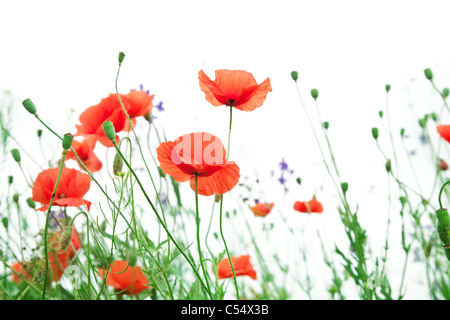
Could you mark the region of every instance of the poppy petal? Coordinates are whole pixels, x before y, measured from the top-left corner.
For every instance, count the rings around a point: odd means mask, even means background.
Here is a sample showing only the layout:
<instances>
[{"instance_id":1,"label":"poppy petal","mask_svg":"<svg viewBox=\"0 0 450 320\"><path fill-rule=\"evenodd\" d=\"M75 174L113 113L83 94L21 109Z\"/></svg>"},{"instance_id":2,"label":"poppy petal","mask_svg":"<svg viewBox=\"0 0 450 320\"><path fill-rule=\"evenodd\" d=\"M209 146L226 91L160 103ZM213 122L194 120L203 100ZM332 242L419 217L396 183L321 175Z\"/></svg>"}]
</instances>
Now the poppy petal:
<instances>
[{"instance_id":1,"label":"poppy petal","mask_svg":"<svg viewBox=\"0 0 450 320\"><path fill-rule=\"evenodd\" d=\"M235 187L239 181L240 174L239 173L239 167L234 163L230 162L229 164L225 165L221 168L212 174L208 176L198 176L197 181L197 186L198 194L205 196L210 196L216 194L223 194L229 191ZM190 178L190 185L192 190L195 191L195 177Z\"/></svg>"},{"instance_id":2,"label":"poppy petal","mask_svg":"<svg viewBox=\"0 0 450 320\"><path fill-rule=\"evenodd\" d=\"M175 181L179 182L183 182L188 181L192 176L184 172L173 162L172 157L172 151L175 146L175 142L169 141L168 142L164 142L160 144L160 145L157 149L157 158L160 163L160 166L164 173L169 175L173 177Z\"/></svg>"}]
</instances>

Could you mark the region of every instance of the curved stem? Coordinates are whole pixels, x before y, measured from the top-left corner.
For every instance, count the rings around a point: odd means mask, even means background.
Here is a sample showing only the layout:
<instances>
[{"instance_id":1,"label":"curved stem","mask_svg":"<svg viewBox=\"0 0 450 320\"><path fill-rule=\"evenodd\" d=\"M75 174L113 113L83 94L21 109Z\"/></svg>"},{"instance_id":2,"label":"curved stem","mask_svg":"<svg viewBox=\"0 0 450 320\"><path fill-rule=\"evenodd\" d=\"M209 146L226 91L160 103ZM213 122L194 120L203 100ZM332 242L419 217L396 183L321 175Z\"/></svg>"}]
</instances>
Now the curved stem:
<instances>
[{"instance_id":1,"label":"curved stem","mask_svg":"<svg viewBox=\"0 0 450 320\"><path fill-rule=\"evenodd\" d=\"M444 189L447 184L450 184L450 180L449 180L445 182L442 186L439 193L439 199L438 197L439 203L439 205L442 210L442 204L441 197Z\"/></svg>"},{"instance_id":2,"label":"curved stem","mask_svg":"<svg viewBox=\"0 0 450 320\"><path fill-rule=\"evenodd\" d=\"M46 222L44 232L44 249L46 265L45 272L44 284L43 288L42 299L45 300L45 295L47 287L48 271L49 266L48 247L47 238L48 232L49 218L52 206L60 180L62 172L64 165L65 159L67 152L67 150L63 150L62 157L58 174L56 182L53 191L48 207L46 218Z\"/></svg>"},{"instance_id":3,"label":"curved stem","mask_svg":"<svg viewBox=\"0 0 450 320\"><path fill-rule=\"evenodd\" d=\"M196 217L197 237L197 243L199 255L200 263L203 272L210 297L212 297L211 289L210 288L208 279L208 275L206 272L204 264L201 246L200 235L200 220L199 215L198 194L198 183L197 185L198 178L198 174L195 174L195 195L196 213Z\"/></svg>"}]
</instances>

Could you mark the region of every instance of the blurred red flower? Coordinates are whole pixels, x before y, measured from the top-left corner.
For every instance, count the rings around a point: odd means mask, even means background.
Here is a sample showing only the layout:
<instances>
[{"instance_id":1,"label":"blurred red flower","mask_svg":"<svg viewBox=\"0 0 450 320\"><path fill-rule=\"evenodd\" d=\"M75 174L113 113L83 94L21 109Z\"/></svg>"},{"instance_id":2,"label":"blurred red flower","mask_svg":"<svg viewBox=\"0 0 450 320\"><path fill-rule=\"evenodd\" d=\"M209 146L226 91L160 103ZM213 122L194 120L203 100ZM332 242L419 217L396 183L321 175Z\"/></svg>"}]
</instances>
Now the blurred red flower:
<instances>
[{"instance_id":1,"label":"blurred red flower","mask_svg":"<svg viewBox=\"0 0 450 320\"><path fill-rule=\"evenodd\" d=\"M243 255L239 257L231 257L231 259L236 276L241 276L246 275L250 277L255 280L257 279L257 275L255 270L250 262L250 255ZM218 279L232 278L233 274L230 263L228 258L225 258L217 265L218 269Z\"/></svg>"},{"instance_id":2,"label":"blurred red flower","mask_svg":"<svg viewBox=\"0 0 450 320\"><path fill-rule=\"evenodd\" d=\"M116 133L123 131L130 131L131 129L127 118L122 108L117 94L111 94L107 97L102 99L99 104L89 107L81 114L79 118L81 125L76 125L77 131L76 136L91 137L107 147L113 147L112 142L106 136L103 130L102 124L106 121L110 121L113 123ZM145 91L140 91L134 90L126 94L120 94L121 101L131 120L133 127L136 125L136 118L150 113L153 107L153 101L154 95L150 95ZM115 142L119 142L118 135Z\"/></svg>"},{"instance_id":3,"label":"blurred red flower","mask_svg":"<svg viewBox=\"0 0 450 320\"><path fill-rule=\"evenodd\" d=\"M52 271L52 281L59 281L63 274L65 269L68 267L70 261L73 257L76 251L80 249L81 245L78 234L74 226L72 229L72 233L68 247L64 249L60 249L62 232L58 231L49 241L49 266Z\"/></svg>"},{"instance_id":4,"label":"blurred red flower","mask_svg":"<svg viewBox=\"0 0 450 320\"><path fill-rule=\"evenodd\" d=\"M157 157L164 173L170 175L178 182L190 181L191 189L195 191L195 175L197 175L197 186L198 194L206 196L217 194L223 194L231 190L238 183L240 175L238 166L233 162L226 160L226 151L220 139L208 133L202 132L183 135L174 141L163 142L157 149Z\"/></svg>"},{"instance_id":5,"label":"blurred red flower","mask_svg":"<svg viewBox=\"0 0 450 320\"><path fill-rule=\"evenodd\" d=\"M294 209L297 211L307 213L322 213L323 211L323 207L321 203L317 201L315 197L313 199L307 202L296 201L294 204Z\"/></svg>"},{"instance_id":6,"label":"blurred red flower","mask_svg":"<svg viewBox=\"0 0 450 320\"><path fill-rule=\"evenodd\" d=\"M438 125L437 127L437 131L443 139L444 139L448 142L450 142L450 125Z\"/></svg>"},{"instance_id":7,"label":"blurred red flower","mask_svg":"<svg viewBox=\"0 0 450 320\"><path fill-rule=\"evenodd\" d=\"M111 286L118 292L123 292L129 295L135 295L149 288L148 284L149 284L148 280L139 266L131 267L127 261L119 260L115 260L112 264L108 273L106 269L99 268L98 271L103 278L106 277L106 285Z\"/></svg>"},{"instance_id":8,"label":"blurred red flower","mask_svg":"<svg viewBox=\"0 0 450 320\"><path fill-rule=\"evenodd\" d=\"M86 205L89 211L91 202L83 199L82 198L90 188L90 178L88 175L77 170L64 167L61 176L54 200L52 205L64 207L69 206L74 207L78 207L82 205ZM33 186L32 195L33 193L32 199L33 201L42 203L44 206L38 209L40 211L47 211L56 182L59 170L59 168L50 168L52 169L47 169L38 174Z\"/></svg>"},{"instance_id":9,"label":"blurred red flower","mask_svg":"<svg viewBox=\"0 0 450 320\"><path fill-rule=\"evenodd\" d=\"M102 163L93 151L95 147L97 141L91 137L84 139L80 142L75 140L74 139L72 143L72 147L75 152L82 162L91 173L95 172L100 171L102 167ZM66 160L74 159L76 160L74 153L69 149L66 156Z\"/></svg>"},{"instance_id":10,"label":"blurred red flower","mask_svg":"<svg viewBox=\"0 0 450 320\"><path fill-rule=\"evenodd\" d=\"M17 274L13 272L12 273L12 281L15 283L20 283L22 278L24 278L28 280L31 279L31 275L27 272L26 267L23 267L27 264L23 264L19 262L17 262L12 265L11 266L11 267Z\"/></svg>"},{"instance_id":11,"label":"blurred red flower","mask_svg":"<svg viewBox=\"0 0 450 320\"><path fill-rule=\"evenodd\" d=\"M250 207L250 208L252 212L253 212L255 216L264 217L268 215L271 211L274 205L274 203L259 203L252 207Z\"/></svg>"},{"instance_id":12,"label":"blurred red flower","mask_svg":"<svg viewBox=\"0 0 450 320\"><path fill-rule=\"evenodd\" d=\"M215 70L215 79L213 82L202 69L199 73L200 88L206 94L206 100L214 106L220 106L222 105L231 106L243 111L251 111L261 106L264 102L269 91L272 91L269 77L258 85L252 74L248 72L240 70Z\"/></svg>"}]
</instances>

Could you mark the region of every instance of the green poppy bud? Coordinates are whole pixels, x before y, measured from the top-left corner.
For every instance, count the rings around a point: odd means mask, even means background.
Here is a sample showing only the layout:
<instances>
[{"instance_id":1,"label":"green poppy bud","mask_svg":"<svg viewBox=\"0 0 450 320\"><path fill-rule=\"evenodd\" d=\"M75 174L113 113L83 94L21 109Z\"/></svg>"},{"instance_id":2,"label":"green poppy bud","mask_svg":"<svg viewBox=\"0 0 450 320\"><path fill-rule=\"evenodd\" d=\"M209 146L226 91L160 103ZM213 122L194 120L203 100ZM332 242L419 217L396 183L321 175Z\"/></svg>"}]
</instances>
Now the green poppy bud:
<instances>
[{"instance_id":1,"label":"green poppy bud","mask_svg":"<svg viewBox=\"0 0 450 320\"><path fill-rule=\"evenodd\" d=\"M385 88L386 92L389 92L391 88L392 87L388 84L386 84Z\"/></svg>"},{"instance_id":2,"label":"green poppy bud","mask_svg":"<svg viewBox=\"0 0 450 320\"><path fill-rule=\"evenodd\" d=\"M19 196L16 192L13 196L13 201L16 203L18 203L19 199Z\"/></svg>"},{"instance_id":3,"label":"green poppy bud","mask_svg":"<svg viewBox=\"0 0 450 320\"><path fill-rule=\"evenodd\" d=\"M431 118L434 119L432 120L436 122L438 119L438 117L436 113L434 111L432 114L431 112Z\"/></svg>"},{"instance_id":4,"label":"green poppy bud","mask_svg":"<svg viewBox=\"0 0 450 320\"><path fill-rule=\"evenodd\" d=\"M62 144L63 148L63 149L67 151L71 147L73 140L73 135L69 133L68 133L63 136Z\"/></svg>"},{"instance_id":5,"label":"green poppy bud","mask_svg":"<svg viewBox=\"0 0 450 320\"><path fill-rule=\"evenodd\" d=\"M119 64L121 64L123 62L125 55L123 52L120 52L118 58Z\"/></svg>"},{"instance_id":6,"label":"green poppy bud","mask_svg":"<svg viewBox=\"0 0 450 320\"><path fill-rule=\"evenodd\" d=\"M424 70L424 73L427 79L431 81L433 79L433 75L431 70L428 68Z\"/></svg>"},{"instance_id":7,"label":"green poppy bud","mask_svg":"<svg viewBox=\"0 0 450 320\"><path fill-rule=\"evenodd\" d=\"M8 183L11 185L13 183L14 179L14 177L12 176L8 176Z\"/></svg>"},{"instance_id":8,"label":"green poppy bud","mask_svg":"<svg viewBox=\"0 0 450 320\"><path fill-rule=\"evenodd\" d=\"M3 217L2 220L1 219L3 225L5 229L8 229L9 221L7 217Z\"/></svg>"},{"instance_id":9,"label":"green poppy bud","mask_svg":"<svg viewBox=\"0 0 450 320\"><path fill-rule=\"evenodd\" d=\"M443 97L446 98L449 96L450 92L450 90L448 88L444 88L442 94Z\"/></svg>"},{"instance_id":10,"label":"green poppy bud","mask_svg":"<svg viewBox=\"0 0 450 320\"><path fill-rule=\"evenodd\" d=\"M14 159L17 163L20 163L21 161L21 157L20 153L18 149L13 149L12 148L11 153Z\"/></svg>"},{"instance_id":11,"label":"green poppy bud","mask_svg":"<svg viewBox=\"0 0 450 320\"><path fill-rule=\"evenodd\" d=\"M63 233L62 232L60 243L60 248L63 250L67 249L70 244L72 237L72 226L67 226Z\"/></svg>"},{"instance_id":12,"label":"green poppy bud","mask_svg":"<svg viewBox=\"0 0 450 320\"><path fill-rule=\"evenodd\" d=\"M292 71L291 74L292 79L295 81L299 80L298 79L298 72L296 71Z\"/></svg>"},{"instance_id":13,"label":"green poppy bud","mask_svg":"<svg viewBox=\"0 0 450 320\"><path fill-rule=\"evenodd\" d=\"M151 122L151 118L152 118L151 112L147 113L144 117L144 119L150 123Z\"/></svg>"},{"instance_id":14,"label":"green poppy bud","mask_svg":"<svg viewBox=\"0 0 450 320\"><path fill-rule=\"evenodd\" d=\"M166 175L161 167L158 166L158 170L159 174L163 179Z\"/></svg>"},{"instance_id":15,"label":"green poppy bud","mask_svg":"<svg viewBox=\"0 0 450 320\"><path fill-rule=\"evenodd\" d=\"M28 199L26 200L28 205L31 209L35 209L36 206L34 201L30 198L26 198Z\"/></svg>"},{"instance_id":16,"label":"green poppy bud","mask_svg":"<svg viewBox=\"0 0 450 320\"><path fill-rule=\"evenodd\" d=\"M300 185L301 185L301 181L302 182L300 177L299 176L296 180L296 182Z\"/></svg>"},{"instance_id":17,"label":"green poppy bud","mask_svg":"<svg viewBox=\"0 0 450 320\"><path fill-rule=\"evenodd\" d=\"M404 137L405 131L405 129L403 128L401 128L400 133L401 137Z\"/></svg>"},{"instance_id":18,"label":"green poppy bud","mask_svg":"<svg viewBox=\"0 0 450 320\"><path fill-rule=\"evenodd\" d=\"M418 121L419 125L421 128L425 128L426 124L426 118L422 118L424 119L419 119Z\"/></svg>"},{"instance_id":19,"label":"green poppy bud","mask_svg":"<svg viewBox=\"0 0 450 320\"><path fill-rule=\"evenodd\" d=\"M311 92L311 96L316 100L318 97L319 93L317 89L312 89Z\"/></svg>"},{"instance_id":20,"label":"green poppy bud","mask_svg":"<svg viewBox=\"0 0 450 320\"><path fill-rule=\"evenodd\" d=\"M28 112L32 114L36 114L36 108L33 102L29 99L25 99L22 103L25 108Z\"/></svg>"},{"instance_id":21,"label":"green poppy bud","mask_svg":"<svg viewBox=\"0 0 450 320\"><path fill-rule=\"evenodd\" d=\"M341 184L341 188L344 193L347 192L348 188L348 183L344 182L342 183Z\"/></svg>"},{"instance_id":22,"label":"green poppy bud","mask_svg":"<svg viewBox=\"0 0 450 320\"><path fill-rule=\"evenodd\" d=\"M387 172L391 172L391 159L388 159L385 165L386 170Z\"/></svg>"},{"instance_id":23,"label":"green poppy bud","mask_svg":"<svg viewBox=\"0 0 450 320\"><path fill-rule=\"evenodd\" d=\"M383 112L381 109L379 112L379 117L382 118L383 116Z\"/></svg>"},{"instance_id":24,"label":"green poppy bud","mask_svg":"<svg viewBox=\"0 0 450 320\"><path fill-rule=\"evenodd\" d=\"M372 127L372 135L375 140L377 140L379 135L378 128L374 127L373 129Z\"/></svg>"},{"instance_id":25,"label":"green poppy bud","mask_svg":"<svg viewBox=\"0 0 450 320\"><path fill-rule=\"evenodd\" d=\"M40 138L43 132L42 129L38 129L37 131L37 135L39 139Z\"/></svg>"},{"instance_id":26,"label":"green poppy bud","mask_svg":"<svg viewBox=\"0 0 450 320\"><path fill-rule=\"evenodd\" d=\"M122 172L123 164L123 160L119 153L117 152L115 155L113 162L113 171L114 175L119 176Z\"/></svg>"},{"instance_id":27,"label":"green poppy bud","mask_svg":"<svg viewBox=\"0 0 450 320\"><path fill-rule=\"evenodd\" d=\"M132 267L136 266L137 260L137 255L135 250L132 250L129 257L128 261L131 267Z\"/></svg>"},{"instance_id":28,"label":"green poppy bud","mask_svg":"<svg viewBox=\"0 0 450 320\"><path fill-rule=\"evenodd\" d=\"M443 245L444 249L446 255L448 260L450 261L450 218L447 209L443 208L440 209L436 211L437 220L437 226L436 226L439 237Z\"/></svg>"},{"instance_id":29,"label":"green poppy bud","mask_svg":"<svg viewBox=\"0 0 450 320\"><path fill-rule=\"evenodd\" d=\"M109 139L114 142L115 140L116 134L114 126L112 122L111 121L107 121L103 123L103 128L106 135L108 139Z\"/></svg>"},{"instance_id":30,"label":"green poppy bud","mask_svg":"<svg viewBox=\"0 0 450 320\"><path fill-rule=\"evenodd\" d=\"M324 128L327 130L329 127L329 122L325 121L323 124Z\"/></svg>"}]
</instances>

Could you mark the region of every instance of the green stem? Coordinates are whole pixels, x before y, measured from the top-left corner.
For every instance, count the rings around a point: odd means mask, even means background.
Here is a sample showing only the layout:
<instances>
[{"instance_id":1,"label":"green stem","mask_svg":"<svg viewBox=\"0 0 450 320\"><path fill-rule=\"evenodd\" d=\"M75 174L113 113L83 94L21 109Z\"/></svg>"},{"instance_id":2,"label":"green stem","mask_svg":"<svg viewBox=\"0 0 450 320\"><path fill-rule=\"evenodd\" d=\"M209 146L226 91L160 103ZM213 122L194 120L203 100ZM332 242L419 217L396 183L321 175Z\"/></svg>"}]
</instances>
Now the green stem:
<instances>
[{"instance_id":1,"label":"green stem","mask_svg":"<svg viewBox=\"0 0 450 320\"><path fill-rule=\"evenodd\" d=\"M205 280L208 290L209 295L212 297L211 289L210 288L208 279L208 275L205 269L202 252L201 246L200 235L200 220L199 215L198 194L198 174L195 174L195 195L196 213L196 217L197 237L197 242L201 267L205 278Z\"/></svg>"},{"instance_id":2,"label":"green stem","mask_svg":"<svg viewBox=\"0 0 450 320\"><path fill-rule=\"evenodd\" d=\"M63 150L62 155L62 157L58 174L57 178L51 198L48 207L46 218L46 222L44 232L44 248L46 264L45 273L44 284L43 288L42 299L45 300L45 295L47 287L48 272L49 264L47 236L48 236L48 230L49 220L51 209L56 193L60 180L62 172L64 165L65 159L67 152L67 150Z\"/></svg>"}]
</instances>

